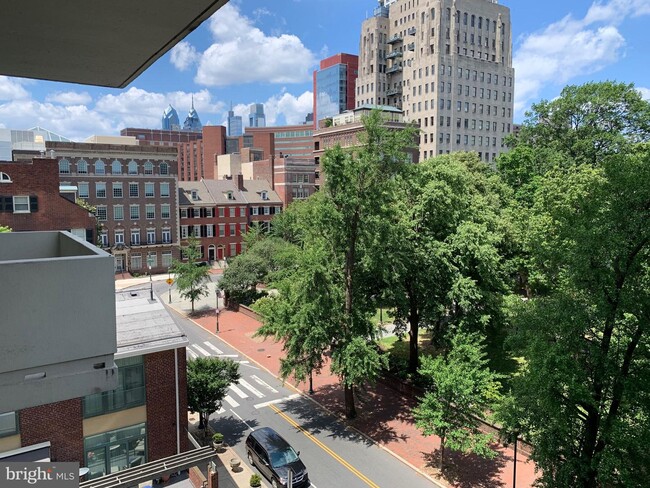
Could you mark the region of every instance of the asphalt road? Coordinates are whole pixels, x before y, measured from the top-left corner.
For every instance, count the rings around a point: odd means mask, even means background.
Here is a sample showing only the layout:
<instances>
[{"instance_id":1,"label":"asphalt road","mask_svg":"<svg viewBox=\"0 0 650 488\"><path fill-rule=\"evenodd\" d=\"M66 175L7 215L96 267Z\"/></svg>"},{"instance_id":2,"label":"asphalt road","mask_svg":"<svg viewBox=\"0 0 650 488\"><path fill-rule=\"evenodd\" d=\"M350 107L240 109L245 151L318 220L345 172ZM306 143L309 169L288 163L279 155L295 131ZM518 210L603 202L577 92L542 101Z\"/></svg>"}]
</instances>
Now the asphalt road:
<instances>
[{"instance_id":1,"label":"asphalt road","mask_svg":"<svg viewBox=\"0 0 650 488\"><path fill-rule=\"evenodd\" d=\"M249 432L258 427L266 426L274 428L297 450L308 469L313 488L363 488L367 487L398 488L430 488L436 485L361 434L346 427L339 419L323 410L318 404L287 386L268 372L234 350L218 338L178 314L173 313L175 321L187 336L190 344L187 350L189 359L201 356L214 356L226 358L239 362L241 379L238 383L231 386L220 411L212 415L210 422L215 431L223 432L225 440L247 464L245 440ZM162 299L166 298L167 285L163 283L154 284L154 290Z\"/></svg>"}]
</instances>

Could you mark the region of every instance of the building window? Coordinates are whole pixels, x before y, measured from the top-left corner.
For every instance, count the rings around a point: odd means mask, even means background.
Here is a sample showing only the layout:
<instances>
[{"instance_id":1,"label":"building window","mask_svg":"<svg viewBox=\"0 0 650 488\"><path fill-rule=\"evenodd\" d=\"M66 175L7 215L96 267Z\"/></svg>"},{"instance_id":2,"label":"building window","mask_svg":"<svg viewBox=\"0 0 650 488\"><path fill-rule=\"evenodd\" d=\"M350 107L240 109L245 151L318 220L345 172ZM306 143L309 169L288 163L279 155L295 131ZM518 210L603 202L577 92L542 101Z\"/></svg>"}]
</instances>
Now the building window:
<instances>
[{"instance_id":1,"label":"building window","mask_svg":"<svg viewBox=\"0 0 650 488\"><path fill-rule=\"evenodd\" d=\"M246 232L246 223L240 223L240 235L244 235Z\"/></svg>"},{"instance_id":2,"label":"building window","mask_svg":"<svg viewBox=\"0 0 650 488\"><path fill-rule=\"evenodd\" d=\"M114 175L118 175L122 174L122 166L120 162L116 160L114 160L111 165L111 173Z\"/></svg>"},{"instance_id":3,"label":"building window","mask_svg":"<svg viewBox=\"0 0 650 488\"><path fill-rule=\"evenodd\" d=\"M225 217L225 208L223 207L218 207L218 216L221 218Z\"/></svg>"},{"instance_id":4,"label":"building window","mask_svg":"<svg viewBox=\"0 0 650 488\"><path fill-rule=\"evenodd\" d=\"M162 252L162 266L166 268L169 268L172 264L172 255L171 251L166 251Z\"/></svg>"},{"instance_id":5,"label":"building window","mask_svg":"<svg viewBox=\"0 0 650 488\"><path fill-rule=\"evenodd\" d=\"M115 239L114 240L115 244L124 244L124 230L116 230L114 234Z\"/></svg>"},{"instance_id":6,"label":"building window","mask_svg":"<svg viewBox=\"0 0 650 488\"><path fill-rule=\"evenodd\" d=\"M281 213L282 207L278 206L279 207L275 207L275 213L276 215Z\"/></svg>"},{"instance_id":7,"label":"building window","mask_svg":"<svg viewBox=\"0 0 650 488\"><path fill-rule=\"evenodd\" d=\"M1 172L0 173L0 183L11 183L12 181L10 177L7 173Z\"/></svg>"},{"instance_id":8,"label":"building window","mask_svg":"<svg viewBox=\"0 0 650 488\"><path fill-rule=\"evenodd\" d=\"M142 268L142 258L140 253L132 253L131 256L131 269L134 270L138 270Z\"/></svg>"},{"instance_id":9,"label":"building window","mask_svg":"<svg viewBox=\"0 0 650 488\"><path fill-rule=\"evenodd\" d=\"M155 244L156 242L156 233L155 228L148 228L146 232L147 232L147 244Z\"/></svg>"},{"instance_id":10,"label":"building window","mask_svg":"<svg viewBox=\"0 0 650 488\"><path fill-rule=\"evenodd\" d=\"M195 218L200 218L200 208L198 207L193 207L192 210L192 217Z\"/></svg>"},{"instance_id":11,"label":"building window","mask_svg":"<svg viewBox=\"0 0 650 488\"><path fill-rule=\"evenodd\" d=\"M130 219L133 220L138 220L140 217L139 205L130 205Z\"/></svg>"},{"instance_id":12,"label":"building window","mask_svg":"<svg viewBox=\"0 0 650 488\"><path fill-rule=\"evenodd\" d=\"M155 196L154 189L154 183L150 182L146 182L145 185L145 197L149 198Z\"/></svg>"},{"instance_id":13,"label":"building window","mask_svg":"<svg viewBox=\"0 0 650 488\"><path fill-rule=\"evenodd\" d=\"M117 359L116 363L118 367L118 387L114 390L108 391L86 396L83 402L84 418L93 417L115 411L142 405L145 405L145 384L143 356L137 356L131 358Z\"/></svg>"},{"instance_id":14,"label":"building window","mask_svg":"<svg viewBox=\"0 0 650 488\"><path fill-rule=\"evenodd\" d=\"M124 218L123 206L121 205L115 205L113 206L114 216L114 220L123 220Z\"/></svg>"},{"instance_id":15,"label":"building window","mask_svg":"<svg viewBox=\"0 0 650 488\"><path fill-rule=\"evenodd\" d=\"M63 159L59 161L59 174L70 174L70 163L67 159Z\"/></svg>"},{"instance_id":16,"label":"building window","mask_svg":"<svg viewBox=\"0 0 650 488\"><path fill-rule=\"evenodd\" d=\"M188 236L188 226L186 225L181 225L181 237L182 239L186 239Z\"/></svg>"},{"instance_id":17,"label":"building window","mask_svg":"<svg viewBox=\"0 0 650 488\"><path fill-rule=\"evenodd\" d=\"M169 219L170 217L170 204L162 204L161 207L161 218L165 219Z\"/></svg>"},{"instance_id":18,"label":"building window","mask_svg":"<svg viewBox=\"0 0 650 488\"><path fill-rule=\"evenodd\" d=\"M201 226L199 225L194 225L193 228L192 235L196 237L201 237Z\"/></svg>"},{"instance_id":19,"label":"building window","mask_svg":"<svg viewBox=\"0 0 650 488\"><path fill-rule=\"evenodd\" d=\"M86 161L82 159L83 160L78 161L77 164L77 173L80 174L87 174L88 172L88 165Z\"/></svg>"},{"instance_id":20,"label":"building window","mask_svg":"<svg viewBox=\"0 0 650 488\"><path fill-rule=\"evenodd\" d=\"M155 205L153 204L147 204L146 207L146 219L155 219Z\"/></svg>"},{"instance_id":21,"label":"building window","mask_svg":"<svg viewBox=\"0 0 650 488\"><path fill-rule=\"evenodd\" d=\"M265 215L270 215L270 207L266 206L264 208L263 206L264 214Z\"/></svg>"},{"instance_id":22,"label":"building window","mask_svg":"<svg viewBox=\"0 0 650 488\"><path fill-rule=\"evenodd\" d=\"M145 463L147 450L146 439L147 435L145 422L128 427L106 432L98 435L90 436L84 439L84 446L85 466L89 468L88 479L93 479L131 467L135 467Z\"/></svg>"},{"instance_id":23,"label":"building window","mask_svg":"<svg viewBox=\"0 0 650 488\"><path fill-rule=\"evenodd\" d=\"M257 207L251 207L251 215L256 215L254 216L258 215L259 211L259 208Z\"/></svg>"},{"instance_id":24,"label":"building window","mask_svg":"<svg viewBox=\"0 0 650 488\"><path fill-rule=\"evenodd\" d=\"M96 186L96 198L106 198L106 183L104 182L97 182L95 186Z\"/></svg>"},{"instance_id":25,"label":"building window","mask_svg":"<svg viewBox=\"0 0 650 488\"><path fill-rule=\"evenodd\" d=\"M103 230L99 237L100 239L100 243L102 247L108 247L109 243L108 239L108 235L107 231Z\"/></svg>"},{"instance_id":26,"label":"building window","mask_svg":"<svg viewBox=\"0 0 650 488\"><path fill-rule=\"evenodd\" d=\"M95 162L95 174L98 175L104 175L105 173L105 164L103 161L99 160Z\"/></svg>"},{"instance_id":27,"label":"building window","mask_svg":"<svg viewBox=\"0 0 650 488\"><path fill-rule=\"evenodd\" d=\"M130 238L131 245L140 245L140 230L138 229L132 229L131 232L131 240Z\"/></svg>"},{"instance_id":28,"label":"building window","mask_svg":"<svg viewBox=\"0 0 650 488\"><path fill-rule=\"evenodd\" d=\"M30 201L29 196L13 196L13 213L30 213Z\"/></svg>"},{"instance_id":29,"label":"building window","mask_svg":"<svg viewBox=\"0 0 650 488\"><path fill-rule=\"evenodd\" d=\"M138 183L129 182L129 197L134 198L135 196L135 198L139 197L139 187Z\"/></svg>"},{"instance_id":30,"label":"building window","mask_svg":"<svg viewBox=\"0 0 650 488\"><path fill-rule=\"evenodd\" d=\"M128 174L131 175L137 175L138 173L138 166L136 162L132 160L128 163Z\"/></svg>"},{"instance_id":31,"label":"building window","mask_svg":"<svg viewBox=\"0 0 650 488\"><path fill-rule=\"evenodd\" d=\"M167 163L163 162L164 163L160 163L159 169L160 171L160 175L169 175L169 166Z\"/></svg>"},{"instance_id":32,"label":"building window","mask_svg":"<svg viewBox=\"0 0 650 488\"><path fill-rule=\"evenodd\" d=\"M230 251L230 256L236 256L237 254L236 243L232 243L229 245Z\"/></svg>"},{"instance_id":33,"label":"building window","mask_svg":"<svg viewBox=\"0 0 650 488\"><path fill-rule=\"evenodd\" d=\"M160 196L163 197L169 197L170 195L170 187L168 182L164 182L160 183Z\"/></svg>"},{"instance_id":34,"label":"building window","mask_svg":"<svg viewBox=\"0 0 650 488\"><path fill-rule=\"evenodd\" d=\"M169 244L172 242L171 237L171 229L169 228L163 228L162 231L162 242L165 244Z\"/></svg>"},{"instance_id":35,"label":"building window","mask_svg":"<svg viewBox=\"0 0 650 488\"><path fill-rule=\"evenodd\" d=\"M214 225L210 224L206 225L206 237L214 237Z\"/></svg>"},{"instance_id":36,"label":"building window","mask_svg":"<svg viewBox=\"0 0 650 488\"><path fill-rule=\"evenodd\" d=\"M79 197L82 198L88 198L89 196L89 183L87 182L79 182L78 185L78 189Z\"/></svg>"},{"instance_id":37,"label":"building window","mask_svg":"<svg viewBox=\"0 0 650 488\"><path fill-rule=\"evenodd\" d=\"M0 414L0 438L17 434L19 425L18 420L18 412L9 412Z\"/></svg>"},{"instance_id":38,"label":"building window","mask_svg":"<svg viewBox=\"0 0 650 488\"><path fill-rule=\"evenodd\" d=\"M230 207L229 210L229 217L234 218L232 217L236 217L236 208L234 207Z\"/></svg>"},{"instance_id":39,"label":"building window","mask_svg":"<svg viewBox=\"0 0 650 488\"><path fill-rule=\"evenodd\" d=\"M150 161L146 161L144 165L144 174L147 175L152 175L153 173L153 163L150 162Z\"/></svg>"},{"instance_id":40,"label":"building window","mask_svg":"<svg viewBox=\"0 0 650 488\"><path fill-rule=\"evenodd\" d=\"M123 186L122 182L115 182L112 184L113 192L113 197L116 198L122 198L123 196Z\"/></svg>"},{"instance_id":41,"label":"building window","mask_svg":"<svg viewBox=\"0 0 650 488\"><path fill-rule=\"evenodd\" d=\"M107 206L103 205L99 205L96 207L97 217L99 221L107 221Z\"/></svg>"},{"instance_id":42,"label":"building window","mask_svg":"<svg viewBox=\"0 0 650 488\"><path fill-rule=\"evenodd\" d=\"M225 224L219 224L219 237L224 237L225 235Z\"/></svg>"},{"instance_id":43,"label":"building window","mask_svg":"<svg viewBox=\"0 0 650 488\"><path fill-rule=\"evenodd\" d=\"M151 251L147 253L147 266L153 268L157 267L157 254L155 251Z\"/></svg>"},{"instance_id":44,"label":"building window","mask_svg":"<svg viewBox=\"0 0 650 488\"><path fill-rule=\"evenodd\" d=\"M206 208L205 211L206 215L204 216L207 218L212 218L214 215L213 208L209 207L210 208Z\"/></svg>"}]
</instances>

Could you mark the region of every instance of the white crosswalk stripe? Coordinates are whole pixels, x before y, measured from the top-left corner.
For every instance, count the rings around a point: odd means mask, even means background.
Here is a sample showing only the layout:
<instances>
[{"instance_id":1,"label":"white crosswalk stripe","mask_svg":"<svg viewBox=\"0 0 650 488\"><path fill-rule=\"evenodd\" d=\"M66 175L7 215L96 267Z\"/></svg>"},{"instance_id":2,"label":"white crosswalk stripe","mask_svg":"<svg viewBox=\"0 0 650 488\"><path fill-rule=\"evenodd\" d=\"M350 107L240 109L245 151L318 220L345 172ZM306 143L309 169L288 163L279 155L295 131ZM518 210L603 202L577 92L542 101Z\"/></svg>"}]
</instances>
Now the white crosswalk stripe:
<instances>
[{"instance_id":1,"label":"white crosswalk stripe","mask_svg":"<svg viewBox=\"0 0 650 488\"><path fill-rule=\"evenodd\" d=\"M206 357L210 357L210 353L198 345L196 344L191 345L201 354Z\"/></svg>"},{"instance_id":2,"label":"white crosswalk stripe","mask_svg":"<svg viewBox=\"0 0 650 488\"><path fill-rule=\"evenodd\" d=\"M247 380L241 379L237 382L244 387L252 393L259 398L263 398L265 395L260 392L246 381Z\"/></svg>"},{"instance_id":3,"label":"white crosswalk stripe","mask_svg":"<svg viewBox=\"0 0 650 488\"><path fill-rule=\"evenodd\" d=\"M222 350L218 349L218 348L208 341L205 341L204 344L206 346L217 354L222 355L224 354Z\"/></svg>"},{"instance_id":4,"label":"white crosswalk stripe","mask_svg":"<svg viewBox=\"0 0 650 488\"><path fill-rule=\"evenodd\" d=\"M236 407L238 407L240 404L229 396L228 394L225 398L226 402L230 404L233 408Z\"/></svg>"},{"instance_id":5,"label":"white crosswalk stripe","mask_svg":"<svg viewBox=\"0 0 650 488\"><path fill-rule=\"evenodd\" d=\"M198 357L198 356L193 350L188 347L187 349L186 347L186 351L192 360L197 359Z\"/></svg>"},{"instance_id":6,"label":"white crosswalk stripe","mask_svg":"<svg viewBox=\"0 0 650 488\"><path fill-rule=\"evenodd\" d=\"M239 388L234 384L232 384L228 387L233 391L241 398L247 398L250 397Z\"/></svg>"},{"instance_id":7,"label":"white crosswalk stripe","mask_svg":"<svg viewBox=\"0 0 650 488\"><path fill-rule=\"evenodd\" d=\"M274 393L278 393L278 391L255 375L252 375L251 378L257 383L263 387Z\"/></svg>"}]
</instances>

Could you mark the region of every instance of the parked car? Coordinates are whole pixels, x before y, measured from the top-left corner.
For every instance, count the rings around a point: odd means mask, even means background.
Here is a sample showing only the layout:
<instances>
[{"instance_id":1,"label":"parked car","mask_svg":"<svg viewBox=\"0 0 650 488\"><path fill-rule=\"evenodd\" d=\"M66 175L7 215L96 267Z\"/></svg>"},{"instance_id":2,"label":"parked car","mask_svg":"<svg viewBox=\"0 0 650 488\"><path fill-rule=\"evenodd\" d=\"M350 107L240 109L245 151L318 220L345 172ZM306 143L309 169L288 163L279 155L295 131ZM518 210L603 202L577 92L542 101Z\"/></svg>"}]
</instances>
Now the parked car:
<instances>
[{"instance_id":1,"label":"parked car","mask_svg":"<svg viewBox=\"0 0 650 488\"><path fill-rule=\"evenodd\" d=\"M287 487L289 474L291 471L293 488L302 488L310 486L307 469L299 457L299 452L295 451L283 437L270 427L263 427L251 432L246 440L247 457L252 466L257 467L262 474L270 480L273 488Z\"/></svg>"}]
</instances>

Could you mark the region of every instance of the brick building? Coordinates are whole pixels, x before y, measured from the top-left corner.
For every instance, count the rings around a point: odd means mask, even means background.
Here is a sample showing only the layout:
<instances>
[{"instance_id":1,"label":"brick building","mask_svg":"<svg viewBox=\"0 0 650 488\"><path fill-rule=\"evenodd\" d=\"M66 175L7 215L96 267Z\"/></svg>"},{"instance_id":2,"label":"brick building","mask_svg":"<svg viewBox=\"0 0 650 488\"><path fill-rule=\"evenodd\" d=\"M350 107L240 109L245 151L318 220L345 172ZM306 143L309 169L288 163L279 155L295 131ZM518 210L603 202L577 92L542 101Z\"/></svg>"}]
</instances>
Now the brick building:
<instances>
[{"instance_id":1,"label":"brick building","mask_svg":"<svg viewBox=\"0 0 650 488\"><path fill-rule=\"evenodd\" d=\"M238 255L242 252L242 237L248 230L251 225L258 225L267 230L273 216L281 212L282 201L266 180L245 180L241 174L234 178L222 180L204 180L196 182L179 182L179 198L181 241L192 235L200 238L202 258L210 261L221 260Z\"/></svg>"},{"instance_id":2,"label":"brick building","mask_svg":"<svg viewBox=\"0 0 650 488\"><path fill-rule=\"evenodd\" d=\"M115 256L115 272L128 271L134 273L146 273L151 262L151 272L167 272L173 257L178 257L177 181L176 170L177 151L175 147L53 142L47 144L48 151L53 151L59 165L59 176L61 185L75 185L78 190L78 195L96 208L98 222L100 226L99 235L100 246Z\"/></svg>"},{"instance_id":3,"label":"brick building","mask_svg":"<svg viewBox=\"0 0 650 488\"><path fill-rule=\"evenodd\" d=\"M89 469L88 479L166 457L189 449L187 415L186 339L160 301L150 302L147 291L116 293L116 315L117 349L115 360L118 367L118 387L112 390L48 404L39 405L0 415L0 457L9 458L32 449L55 462L78 462Z\"/></svg>"},{"instance_id":4,"label":"brick building","mask_svg":"<svg viewBox=\"0 0 650 488\"><path fill-rule=\"evenodd\" d=\"M55 159L35 158L29 161L11 162L0 162L0 225L7 226L14 231L32 231L67 230L89 242L96 243L96 218L86 210L75 203L74 191L68 199L61 194L58 175L58 164Z\"/></svg>"},{"instance_id":5,"label":"brick building","mask_svg":"<svg viewBox=\"0 0 650 488\"><path fill-rule=\"evenodd\" d=\"M158 146L175 147L177 144L202 139L202 131L190 131L157 129L135 128L125 128L120 131L121 136L135 137L139 146Z\"/></svg>"}]
</instances>

